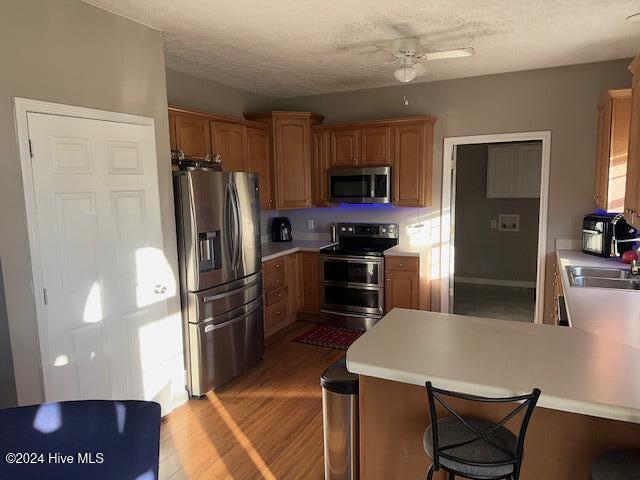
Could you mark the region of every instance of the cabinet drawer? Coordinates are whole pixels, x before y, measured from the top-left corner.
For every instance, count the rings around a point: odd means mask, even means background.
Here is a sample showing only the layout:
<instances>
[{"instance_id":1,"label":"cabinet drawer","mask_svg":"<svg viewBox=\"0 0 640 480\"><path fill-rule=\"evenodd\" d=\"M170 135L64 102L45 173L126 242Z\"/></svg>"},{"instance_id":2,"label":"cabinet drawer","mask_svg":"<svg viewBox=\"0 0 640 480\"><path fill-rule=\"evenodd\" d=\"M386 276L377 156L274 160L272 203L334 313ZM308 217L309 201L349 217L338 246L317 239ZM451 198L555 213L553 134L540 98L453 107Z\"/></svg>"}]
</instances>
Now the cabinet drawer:
<instances>
[{"instance_id":1,"label":"cabinet drawer","mask_svg":"<svg viewBox=\"0 0 640 480\"><path fill-rule=\"evenodd\" d=\"M269 306L274 304L280 301L288 299L288 287L284 286L275 290L269 291L266 294L266 305Z\"/></svg>"},{"instance_id":2,"label":"cabinet drawer","mask_svg":"<svg viewBox=\"0 0 640 480\"><path fill-rule=\"evenodd\" d=\"M271 273L266 273L265 278L265 289L268 291L274 290L282 287L286 285L286 272L283 268L283 270L275 271Z\"/></svg>"},{"instance_id":3,"label":"cabinet drawer","mask_svg":"<svg viewBox=\"0 0 640 480\"><path fill-rule=\"evenodd\" d=\"M278 258L268 261L263 264L265 272L267 275L285 271L286 265L285 261L286 255Z\"/></svg>"},{"instance_id":4,"label":"cabinet drawer","mask_svg":"<svg viewBox=\"0 0 640 480\"><path fill-rule=\"evenodd\" d=\"M415 272L419 271L419 257L395 256L389 256L385 258L385 269L390 270L395 270Z\"/></svg>"},{"instance_id":5,"label":"cabinet drawer","mask_svg":"<svg viewBox=\"0 0 640 480\"><path fill-rule=\"evenodd\" d=\"M265 325L267 330L271 329L287 320L287 315L288 303L286 299L285 300L279 301L267 307L266 312L266 316Z\"/></svg>"}]
</instances>

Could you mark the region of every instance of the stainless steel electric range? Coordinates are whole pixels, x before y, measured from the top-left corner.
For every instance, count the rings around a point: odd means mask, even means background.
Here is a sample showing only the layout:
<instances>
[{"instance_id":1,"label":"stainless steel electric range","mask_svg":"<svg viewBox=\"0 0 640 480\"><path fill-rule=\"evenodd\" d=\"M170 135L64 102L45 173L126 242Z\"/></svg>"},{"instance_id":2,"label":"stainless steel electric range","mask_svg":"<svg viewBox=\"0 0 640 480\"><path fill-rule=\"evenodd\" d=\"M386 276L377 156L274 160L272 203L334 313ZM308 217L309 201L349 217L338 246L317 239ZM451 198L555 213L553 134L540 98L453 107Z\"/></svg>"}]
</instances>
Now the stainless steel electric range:
<instances>
[{"instance_id":1,"label":"stainless steel electric range","mask_svg":"<svg viewBox=\"0 0 640 480\"><path fill-rule=\"evenodd\" d=\"M368 330L384 315L384 251L398 244L398 224L342 223L336 227L338 243L320 250L321 270L321 317L324 322L348 328Z\"/></svg>"}]
</instances>

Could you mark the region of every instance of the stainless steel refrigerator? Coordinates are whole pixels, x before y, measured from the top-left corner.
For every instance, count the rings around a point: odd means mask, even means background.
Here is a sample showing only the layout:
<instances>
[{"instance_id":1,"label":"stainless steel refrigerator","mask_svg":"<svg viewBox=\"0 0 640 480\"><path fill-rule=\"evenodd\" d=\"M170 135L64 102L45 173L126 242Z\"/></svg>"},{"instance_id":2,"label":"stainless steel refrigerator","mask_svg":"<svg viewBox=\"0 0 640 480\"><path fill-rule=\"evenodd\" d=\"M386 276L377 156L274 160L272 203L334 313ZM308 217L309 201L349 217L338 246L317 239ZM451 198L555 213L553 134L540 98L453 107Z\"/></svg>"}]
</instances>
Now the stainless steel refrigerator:
<instances>
[{"instance_id":1,"label":"stainless steel refrigerator","mask_svg":"<svg viewBox=\"0 0 640 480\"><path fill-rule=\"evenodd\" d=\"M259 362L264 354L264 344L258 179L257 175L252 173L193 170L174 172L174 190L180 271L181 297L187 376L187 388L191 396L202 396Z\"/></svg>"}]
</instances>

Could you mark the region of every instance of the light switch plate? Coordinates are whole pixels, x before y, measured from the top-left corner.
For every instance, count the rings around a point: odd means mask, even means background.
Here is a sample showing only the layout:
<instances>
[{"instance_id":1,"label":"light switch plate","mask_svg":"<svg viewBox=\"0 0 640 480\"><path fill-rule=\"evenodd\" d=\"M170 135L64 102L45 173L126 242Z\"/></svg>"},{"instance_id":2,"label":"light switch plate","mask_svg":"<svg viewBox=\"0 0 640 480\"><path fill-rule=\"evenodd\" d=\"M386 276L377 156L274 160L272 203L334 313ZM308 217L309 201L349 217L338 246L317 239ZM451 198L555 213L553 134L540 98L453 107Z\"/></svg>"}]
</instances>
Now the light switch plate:
<instances>
[{"instance_id":1,"label":"light switch plate","mask_svg":"<svg viewBox=\"0 0 640 480\"><path fill-rule=\"evenodd\" d=\"M312 219L308 219L307 222L307 229L310 230L314 230L314 220Z\"/></svg>"},{"instance_id":2,"label":"light switch plate","mask_svg":"<svg viewBox=\"0 0 640 480\"><path fill-rule=\"evenodd\" d=\"M491 219L489 223L490 229L497 229L498 225L498 223L496 219Z\"/></svg>"}]
</instances>

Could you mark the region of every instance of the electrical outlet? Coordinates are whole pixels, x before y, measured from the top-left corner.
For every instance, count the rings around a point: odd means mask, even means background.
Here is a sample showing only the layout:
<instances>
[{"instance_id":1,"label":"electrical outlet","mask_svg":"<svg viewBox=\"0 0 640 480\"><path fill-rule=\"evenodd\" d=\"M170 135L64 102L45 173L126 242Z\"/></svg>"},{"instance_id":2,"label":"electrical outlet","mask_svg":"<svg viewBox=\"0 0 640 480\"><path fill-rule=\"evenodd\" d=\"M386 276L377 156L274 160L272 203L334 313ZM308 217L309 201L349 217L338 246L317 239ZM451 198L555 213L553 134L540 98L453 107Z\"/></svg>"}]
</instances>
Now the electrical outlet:
<instances>
[{"instance_id":1,"label":"electrical outlet","mask_svg":"<svg viewBox=\"0 0 640 480\"><path fill-rule=\"evenodd\" d=\"M497 224L497 220L493 219L489 222L490 229L497 229L498 225Z\"/></svg>"},{"instance_id":2,"label":"electrical outlet","mask_svg":"<svg viewBox=\"0 0 640 480\"><path fill-rule=\"evenodd\" d=\"M310 230L314 230L314 220L312 219L308 219L307 222L307 229Z\"/></svg>"}]
</instances>

